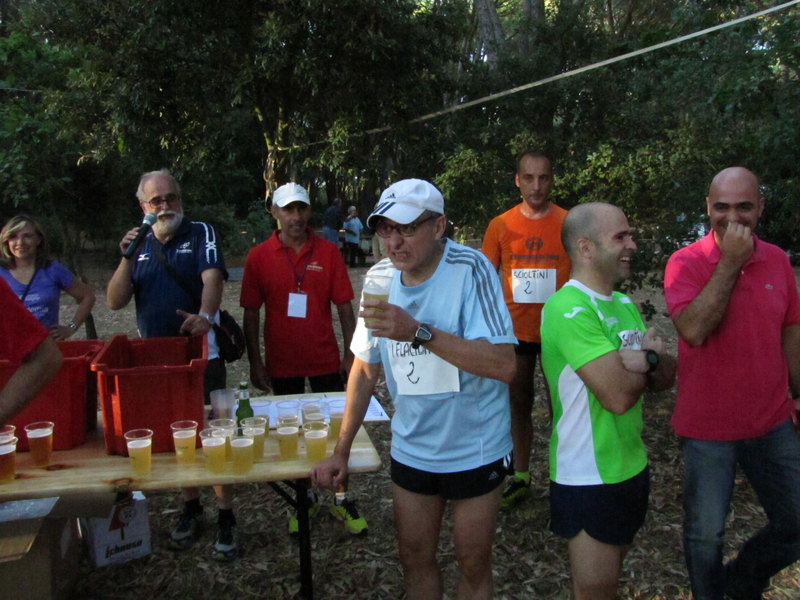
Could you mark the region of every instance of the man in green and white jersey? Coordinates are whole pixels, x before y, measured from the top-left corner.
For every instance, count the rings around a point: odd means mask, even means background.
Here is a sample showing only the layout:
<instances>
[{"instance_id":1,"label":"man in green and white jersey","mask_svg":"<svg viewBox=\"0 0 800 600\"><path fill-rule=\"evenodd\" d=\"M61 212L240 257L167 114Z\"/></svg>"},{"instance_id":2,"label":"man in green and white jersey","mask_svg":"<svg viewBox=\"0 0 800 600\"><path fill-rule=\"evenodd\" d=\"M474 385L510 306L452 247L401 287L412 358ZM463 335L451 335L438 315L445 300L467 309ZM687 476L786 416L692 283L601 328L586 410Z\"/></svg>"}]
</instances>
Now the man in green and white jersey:
<instances>
[{"instance_id":1,"label":"man in green and white jersey","mask_svg":"<svg viewBox=\"0 0 800 600\"><path fill-rule=\"evenodd\" d=\"M645 327L633 301L613 288L630 274L630 258L636 249L625 214L610 204L591 203L577 206L568 213L562 227L562 242L572 262L571 280L546 302L542 315L542 367L551 392L554 416L550 445L551 511L551 530L568 541L575 597L579 600L615 599L621 563L645 517L649 492L649 477L645 447L641 439L642 424L641 397L646 390L665 390L674 384L676 361L666 353L664 342Z\"/></svg>"}]
</instances>

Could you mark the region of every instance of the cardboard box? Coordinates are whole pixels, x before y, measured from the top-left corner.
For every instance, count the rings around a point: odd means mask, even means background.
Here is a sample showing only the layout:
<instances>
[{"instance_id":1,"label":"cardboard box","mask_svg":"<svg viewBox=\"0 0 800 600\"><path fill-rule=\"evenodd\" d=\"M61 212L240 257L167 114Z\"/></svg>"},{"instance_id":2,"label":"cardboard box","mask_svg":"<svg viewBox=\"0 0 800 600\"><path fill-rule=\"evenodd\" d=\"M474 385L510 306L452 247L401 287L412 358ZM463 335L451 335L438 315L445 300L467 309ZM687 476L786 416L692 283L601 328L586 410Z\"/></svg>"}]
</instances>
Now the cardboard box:
<instances>
[{"instance_id":1,"label":"cardboard box","mask_svg":"<svg viewBox=\"0 0 800 600\"><path fill-rule=\"evenodd\" d=\"M93 563L97 567L125 562L151 554L151 542L146 500L142 492L133 492L133 498L129 501L114 505L108 518L95 518L81 519L81 525L88 544Z\"/></svg>"},{"instance_id":2,"label":"cardboard box","mask_svg":"<svg viewBox=\"0 0 800 600\"><path fill-rule=\"evenodd\" d=\"M57 498L4 503L0 516L3 520L0 524L0 581L3 587L1 595L4 600L23 600L42 599L63 600L70 596L78 577L81 545L77 517L53 517L51 511L56 504Z\"/></svg>"}]
</instances>

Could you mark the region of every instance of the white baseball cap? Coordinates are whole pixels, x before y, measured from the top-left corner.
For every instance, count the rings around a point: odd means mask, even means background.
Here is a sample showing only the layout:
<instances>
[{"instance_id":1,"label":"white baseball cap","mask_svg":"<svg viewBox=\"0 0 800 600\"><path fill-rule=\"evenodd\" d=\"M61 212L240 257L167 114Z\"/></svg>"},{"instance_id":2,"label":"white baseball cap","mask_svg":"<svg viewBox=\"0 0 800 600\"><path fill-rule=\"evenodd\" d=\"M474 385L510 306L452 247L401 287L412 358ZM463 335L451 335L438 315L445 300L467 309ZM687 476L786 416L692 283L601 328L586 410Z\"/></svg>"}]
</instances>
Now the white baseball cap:
<instances>
[{"instance_id":1,"label":"white baseball cap","mask_svg":"<svg viewBox=\"0 0 800 600\"><path fill-rule=\"evenodd\" d=\"M299 201L311 205L305 188L295 183L288 183L281 186L274 191L272 200L273 204L281 208L282 208L291 203Z\"/></svg>"},{"instance_id":2,"label":"white baseball cap","mask_svg":"<svg viewBox=\"0 0 800 600\"><path fill-rule=\"evenodd\" d=\"M373 229L377 219L383 217L401 224L408 224L414 221L426 210L444 215L444 199L440 191L429 182L417 179L407 179L396 182L384 190L377 205L367 220L367 226Z\"/></svg>"}]
</instances>

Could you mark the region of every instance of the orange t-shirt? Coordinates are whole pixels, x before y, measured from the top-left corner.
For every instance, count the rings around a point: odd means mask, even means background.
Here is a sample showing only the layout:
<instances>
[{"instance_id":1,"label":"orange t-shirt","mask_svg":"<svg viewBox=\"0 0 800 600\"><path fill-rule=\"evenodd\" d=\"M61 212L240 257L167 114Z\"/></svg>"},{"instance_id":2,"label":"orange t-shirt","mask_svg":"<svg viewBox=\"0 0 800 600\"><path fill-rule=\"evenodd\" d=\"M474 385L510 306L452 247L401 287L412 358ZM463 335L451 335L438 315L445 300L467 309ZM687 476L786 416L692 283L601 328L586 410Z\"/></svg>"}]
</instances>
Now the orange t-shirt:
<instances>
[{"instance_id":1,"label":"orange t-shirt","mask_svg":"<svg viewBox=\"0 0 800 600\"><path fill-rule=\"evenodd\" d=\"M571 263L561 242L561 227L567 211L551 203L549 212L543 218L531 219L523 215L519 205L493 219L489 224L482 243L482 251L501 274L504 297L512 318L515 335L519 340L529 342L540 342L540 324L542 307L547 298L564 285L569 279Z\"/></svg>"}]
</instances>

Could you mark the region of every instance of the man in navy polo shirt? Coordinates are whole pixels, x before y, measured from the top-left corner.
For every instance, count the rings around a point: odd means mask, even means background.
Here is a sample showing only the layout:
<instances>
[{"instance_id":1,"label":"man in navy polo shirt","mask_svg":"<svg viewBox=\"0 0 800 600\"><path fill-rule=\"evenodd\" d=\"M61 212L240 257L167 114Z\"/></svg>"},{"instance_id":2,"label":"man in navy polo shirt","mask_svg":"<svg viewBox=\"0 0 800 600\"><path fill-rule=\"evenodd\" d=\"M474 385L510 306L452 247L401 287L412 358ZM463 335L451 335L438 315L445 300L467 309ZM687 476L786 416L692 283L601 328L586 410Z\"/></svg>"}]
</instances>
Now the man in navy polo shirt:
<instances>
[{"instance_id":1,"label":"man in navy polo shirt","mask_svg":"<svg viewBox=\"0 0 800 600\"><path fill-rule=\"evenodd\" d=\"M138 331L143 338L164 337L186 335L208 335L208 364L205 374L206 403L212 390L226 388L226 372L224 362L219 353L212 325L219 322L219 309L227 273L216 231L209 224L188 221L183 215L180 185L166 169L143 174L136 194L143 212L156 214L157 220L137 251L129 258L123 254L138 234L138 227L129 231L119 244L123 257L107 288L107 303L112 310L122 309L135 297ZM218 533L213 554L215 560L230 561L237 557L235 520L232 512L233 488L229 486L215 486L219 508ZM184 510L177 526L170 534L172 549L182 549L192 545L204 527L198 488L183 488Z\"/></svg>"}]
</instances>

